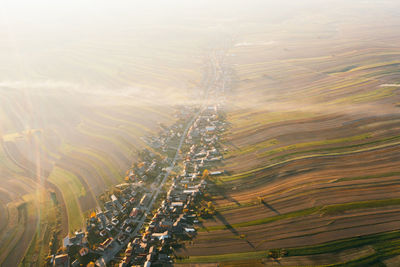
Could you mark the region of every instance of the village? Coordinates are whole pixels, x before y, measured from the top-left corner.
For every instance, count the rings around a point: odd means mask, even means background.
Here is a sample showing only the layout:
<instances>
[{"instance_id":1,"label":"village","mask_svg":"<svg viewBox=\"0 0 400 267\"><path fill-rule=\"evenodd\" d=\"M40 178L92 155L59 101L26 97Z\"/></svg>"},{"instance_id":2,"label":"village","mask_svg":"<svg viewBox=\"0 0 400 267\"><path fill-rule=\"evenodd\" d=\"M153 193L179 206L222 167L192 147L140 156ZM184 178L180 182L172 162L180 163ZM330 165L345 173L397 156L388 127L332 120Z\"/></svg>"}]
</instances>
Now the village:
<instances>
[{"instance_id":1,"label":"village","mask_svg":"<svg viewBox=\"0 0 400 267\"><path fill-rule=\"evenodd\" d=\"M222 158L219 142L219 134L224 131L225 125L222 108L216 104L200 108L184 107L177 116L178 120L171 127L161 126L162 130L158 137L143 137L147 144L160 154L154 153L147 149L139 152L139 163L135 162L125 178L125 183L117 185L99 197L102 207L91 213L86 223L86 231L77 231L72 235L65 237L63 241L63 253L52 256L48 266L171 266L175 260L174 249L181 246L180 242L191 239L196 236L196 225L200 223L201 218L213 215L214 209L211 202L207 202L204 197L210 176L222 175L223 171L216 169Z\"/></svg>"}]
</instances>

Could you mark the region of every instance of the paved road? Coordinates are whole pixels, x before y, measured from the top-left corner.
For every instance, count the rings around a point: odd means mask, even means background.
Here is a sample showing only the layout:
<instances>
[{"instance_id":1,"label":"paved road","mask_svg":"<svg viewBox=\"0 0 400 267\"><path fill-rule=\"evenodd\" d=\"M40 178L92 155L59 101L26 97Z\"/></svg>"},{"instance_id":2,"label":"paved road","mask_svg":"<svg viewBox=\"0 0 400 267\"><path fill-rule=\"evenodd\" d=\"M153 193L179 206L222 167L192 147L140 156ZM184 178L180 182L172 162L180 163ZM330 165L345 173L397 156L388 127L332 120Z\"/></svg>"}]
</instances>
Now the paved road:
<instances>
[{"instance_id":1,"label":"paved road","mask_svg":"<svg viewBox=\"0 0 400 267\"><path fill-rule=\"evenodd\" d=\"M121 245L115 241L113 247L108 249L98 261L99 266L104 266L116 256L120 251L141 229L148 214L151 210L161 191L166 182L171 171L175 166L177 160L182 146L187 136L188 131L195 121L206 107L208 101L209 89L213 86L216 79L217 70L215 56L211 57L212 70L211 79L209 78L205 83L205 95L201 104L201 106L198 112L194 114L192 119L188 122L184 131L181 138L174 157L169 167L166 172L165 172L161 182L153 194L152 199L145 209L144 213L138 223L135 229ZM118 235L124 231L120 231Z\"/></svg>"},{"instance_id":2,"label":"paved road","mask_svg":"<svg viewBox=\"0 0 400 267\"><path fill-rule=\"evenodd\" d=\"M153 194L151 202L147 206L144 211L144 213L141 218L137 223L138 223L135 229L129 236L122 244L114 243L113 247L108 249L98 261L101 266L106 266L107 263L114 258L117 253L126 245L141 229L148 214L151 210L161 191L165 183L166 182L171 171L175 166L177 159L178 159L180 150L186 138L188 131L194 122L201 113L202 109L200 109L193 117L187 125L181 138L174 157L172 162L166 172L165 172L161 182ZM124 231L120 231L118 235Z\"/></svg>"}]
</instances>

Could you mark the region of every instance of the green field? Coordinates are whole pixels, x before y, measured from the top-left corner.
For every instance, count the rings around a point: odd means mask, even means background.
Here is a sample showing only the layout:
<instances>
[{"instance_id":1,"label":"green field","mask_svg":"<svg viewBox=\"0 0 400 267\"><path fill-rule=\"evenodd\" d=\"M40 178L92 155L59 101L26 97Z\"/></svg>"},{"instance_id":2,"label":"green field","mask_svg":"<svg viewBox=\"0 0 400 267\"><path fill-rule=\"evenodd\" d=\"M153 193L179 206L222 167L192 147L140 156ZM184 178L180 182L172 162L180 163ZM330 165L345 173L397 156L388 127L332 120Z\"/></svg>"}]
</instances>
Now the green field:
<instances>
[{"instance_id":1,"label":"green field","mask_svg":"<svg viewBox=\"0 0 400 267\"><path fill-rule=\"evenodd\" d=\"M77 177L73 174L65 170L58 167L55 167L48 179L51 183L55 184L58 188L62 188L62 192L65 204L67 209L68 215L68 223L70 231L81 229L83 224L84 220L83 214L80 208L78 199L86 194L85 190L83 186Z\"/></svg>"},{"instance_id":2,"label":"green field","mask_svg":"<svg viewBox=\"0 0 400 267\"><path fill-rule=\"evenodd\" d=\"M400 250L400 231L393 231L395 232L382 233L357 237L353 238L344 239L313 246L308 246L292 248L284 248L287 252L287 257L296 256L305 256L336 252L348 249L360 247L367 245L371 245L375 249L376 253L365 257L337 264L327 265L323 266L383 266L381 262L386 259L398 254ZM237 261L242 261L246 264L246 259L250 261L256 259L267 258L269 249L264 251L248 252L207 256L191 256L186 259L181 259L177 260L177 263L202 263L225 262L230 262L233 264Z\"/></svg>"},{"instance_id":3,"label":"green field","mask_svg":"<svg viewBox=\"0 0 400 267\"><path fill-rule=\"evenodd\" d=\"M252 170L229 176L220 176L218 185L219 184L226 182L242 179L248 178L252 176L256 173L270 168L279 165L289 162L304 159L320 157L325 156L334 156L350 154L364 152L378 149L386 147L397 146L400 142L394 142L392 143L384 144L371 147L363 148L358 149L344 152L326 153L307 155L289 159L274 163L264 167L257 168ZM336 147L329 149L320 149L316 150L304 151L296 153L292 153L291 155L310 152L319 152L333 150L338 150L358 147L362 147L363 145L367 145L383 143L393 140L397 140L400 136L393 136L395 137L386 138L381 140L360 144L342 147ZM276 159L280 160L288 155L283 155L285 156L276 157Z\"/></svg>"}]
</instances>

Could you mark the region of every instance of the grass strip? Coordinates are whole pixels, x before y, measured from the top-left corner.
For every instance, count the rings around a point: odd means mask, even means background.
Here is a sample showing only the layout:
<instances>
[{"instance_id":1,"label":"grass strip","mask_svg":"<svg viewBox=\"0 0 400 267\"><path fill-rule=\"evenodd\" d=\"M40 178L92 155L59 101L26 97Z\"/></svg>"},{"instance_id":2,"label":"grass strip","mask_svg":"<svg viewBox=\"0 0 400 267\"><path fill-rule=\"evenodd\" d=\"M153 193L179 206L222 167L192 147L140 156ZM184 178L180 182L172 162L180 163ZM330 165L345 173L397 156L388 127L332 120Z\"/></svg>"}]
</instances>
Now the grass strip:
<instances>
[{"instance_id":1,"label":"grass strip","mask_svg":"<svg viewBox=\"0 0 400 267\"><path fill-rule=\"evenodd\" d=\"M395 199L390 199L374 200L354 202L339 204L335 204L324 206L314 207L279 215L255 220L232 224L217 225L205 228L199 228L199 231L210 231L223 230L266 224L280 220L293 218L306 216L314 213L318 213L324 215L334 215L342 213L347 211L359 209L376 208L395 205L400 205L400 197Z\"/></svg>"},{"instance_id":2,"label":"grass strip","mask_svg":"<svg viewBox=\"0 0 400 267\"><path fill-rule=\"evenodd\" d=\"M290 248L286 248L287 253L287 257L294 256L305 256L337 252L349 249L370 245L376 250L376 253L368 256L352 260L342 263L338 263L324 266L384 266L381 261L390 257L400 254L400 231L390 231L392 232L387 232L342 239L321 244L316 245ZM269 250L261 250L263 251L236 253L202 256L191 256L186 259L178 259L176 263L205 263L231 261L237 261L241 260L266 258Z\"/></svg>"},{"instance_id":3,"label":"grass strip","mask_svg":"<svg viewBox=\"0 0 400 267\"><path fill-rule=\"evenodd\" d=\"M386 172L388 173L384 173L369 175L358 176L352 177L347 177L341 178L335 181L336 183L340 182L349 181L360 180L369 179L382 178L395 176L399 176L400 174L400 172Z\"/></svg>"},{"instance_id":4,"label":"grass strip","mask_svg":"<svg viewBox=\"0 0 400 267\"><path fill-rule=\"evenodd\" d=\"M210 263L214 262L231 261L237 260L254 259L265 258L267 255L267 251L258 251L254 252L232 253L227 254L223 254L204 256L190 256L189 258L185 259L179 259L175 262L180 263L189 263L193 262L200 263Z\"/></svg>"},{"instance_id":5,"label":"grass strip","mask_svg":"<svg viewBox=\"0 0 400 267\"><path fill-rule=\"evenodd\" d=\"M277 148L272 150L270 150L260 154L260 157L265 157L270 155L279 153L284 151L297 149L309 147L314 146L328 145L340 143L351 142L363 140L368 139L373 137L373 133L368 133L364 134L355 136L340 138L327 140L323 140L310 142L300 143ZM318 151L322 149L318 149L316 150L309 150L312 151ZM297 152L293 153L294 154Z\"/></svg>"},{"instance_id":6,"label":"grass strip","mask_svg":"<svg viewBox=\"0 0 400 267\"><path fill-rule=\"evenodd\" d=\"M272 167L283 164L298 160L329 156L338 156L351 154L356 153L365 152L377 149L380 149L392 146L399 145L400 142L393 142L395 143L384 144L371 147L350 151L331 153L322 154L306 155L294 158L289 159L271 164L263 167L257 168L231 176L223 176L218 179L222 182L227 182L236 180L248 177L257 173L257 172L264 171ZM400 139L400 135L393 137L384 139L384 141L390 141ZM383 142L383 140L379 140L367 143L368 144L377 144ZM365 145L366 143L362 144L349 146L346 148L357 146ZM338 148L332 148L333 150ZM300 153L306 153L305 151ZM277 157L273 159L277 159ZM296 153L298 152L293 152Z\"/></svg>"}]
</instances>

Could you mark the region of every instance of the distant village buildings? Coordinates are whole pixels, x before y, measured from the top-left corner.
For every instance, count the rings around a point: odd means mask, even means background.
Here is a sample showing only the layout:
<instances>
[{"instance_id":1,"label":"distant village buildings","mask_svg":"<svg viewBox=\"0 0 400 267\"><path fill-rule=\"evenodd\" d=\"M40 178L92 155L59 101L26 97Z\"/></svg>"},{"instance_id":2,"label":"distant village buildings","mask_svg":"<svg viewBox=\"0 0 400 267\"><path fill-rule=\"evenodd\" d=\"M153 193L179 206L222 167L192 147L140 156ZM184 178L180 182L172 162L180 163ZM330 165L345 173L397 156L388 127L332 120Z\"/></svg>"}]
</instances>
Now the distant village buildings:
<instances>
[{"instance_id":1,"label":"distant village buildings","mask_svg":"<svg viewBox=\"0 0 400 267\"><path fill-rule=\"evenodd\" d=\"M224 127L224 122L218 119L218 105L213 105L205 108L187 130L183 140L186 147L182 160L182 170L172 180L158 208L152 213L152 204L155 200L153 190L160 182L163 174L168 174L167 170L169 162L168 158L163 158L146 149L141 152L141 162L133 166L127 173L125 179L126 183L116 185L113 191L103 197L102 206L91 213L86 223L86 231L77 231L63 239L63 246L67 254L53 255L52 262L53 266L81 266L82 263L91 262L97 266L105 266L117 252L122 251L124 256L120 262L119 266L131 266L137 264L148 266L156 265L163 266L171 263L171 244L177 240L190 238L197 234L195 225L199 222L196 209L208 185L207 180L208 176L222 175L225 171L221 170L207 171L214 168L223 157L218 144L218 135ZM182 123L169 127L164 127L159 137L146 138L146 142L155 149L166 152L173 143L176 147L184 131Z\"/></svg>"}]
</instances>

